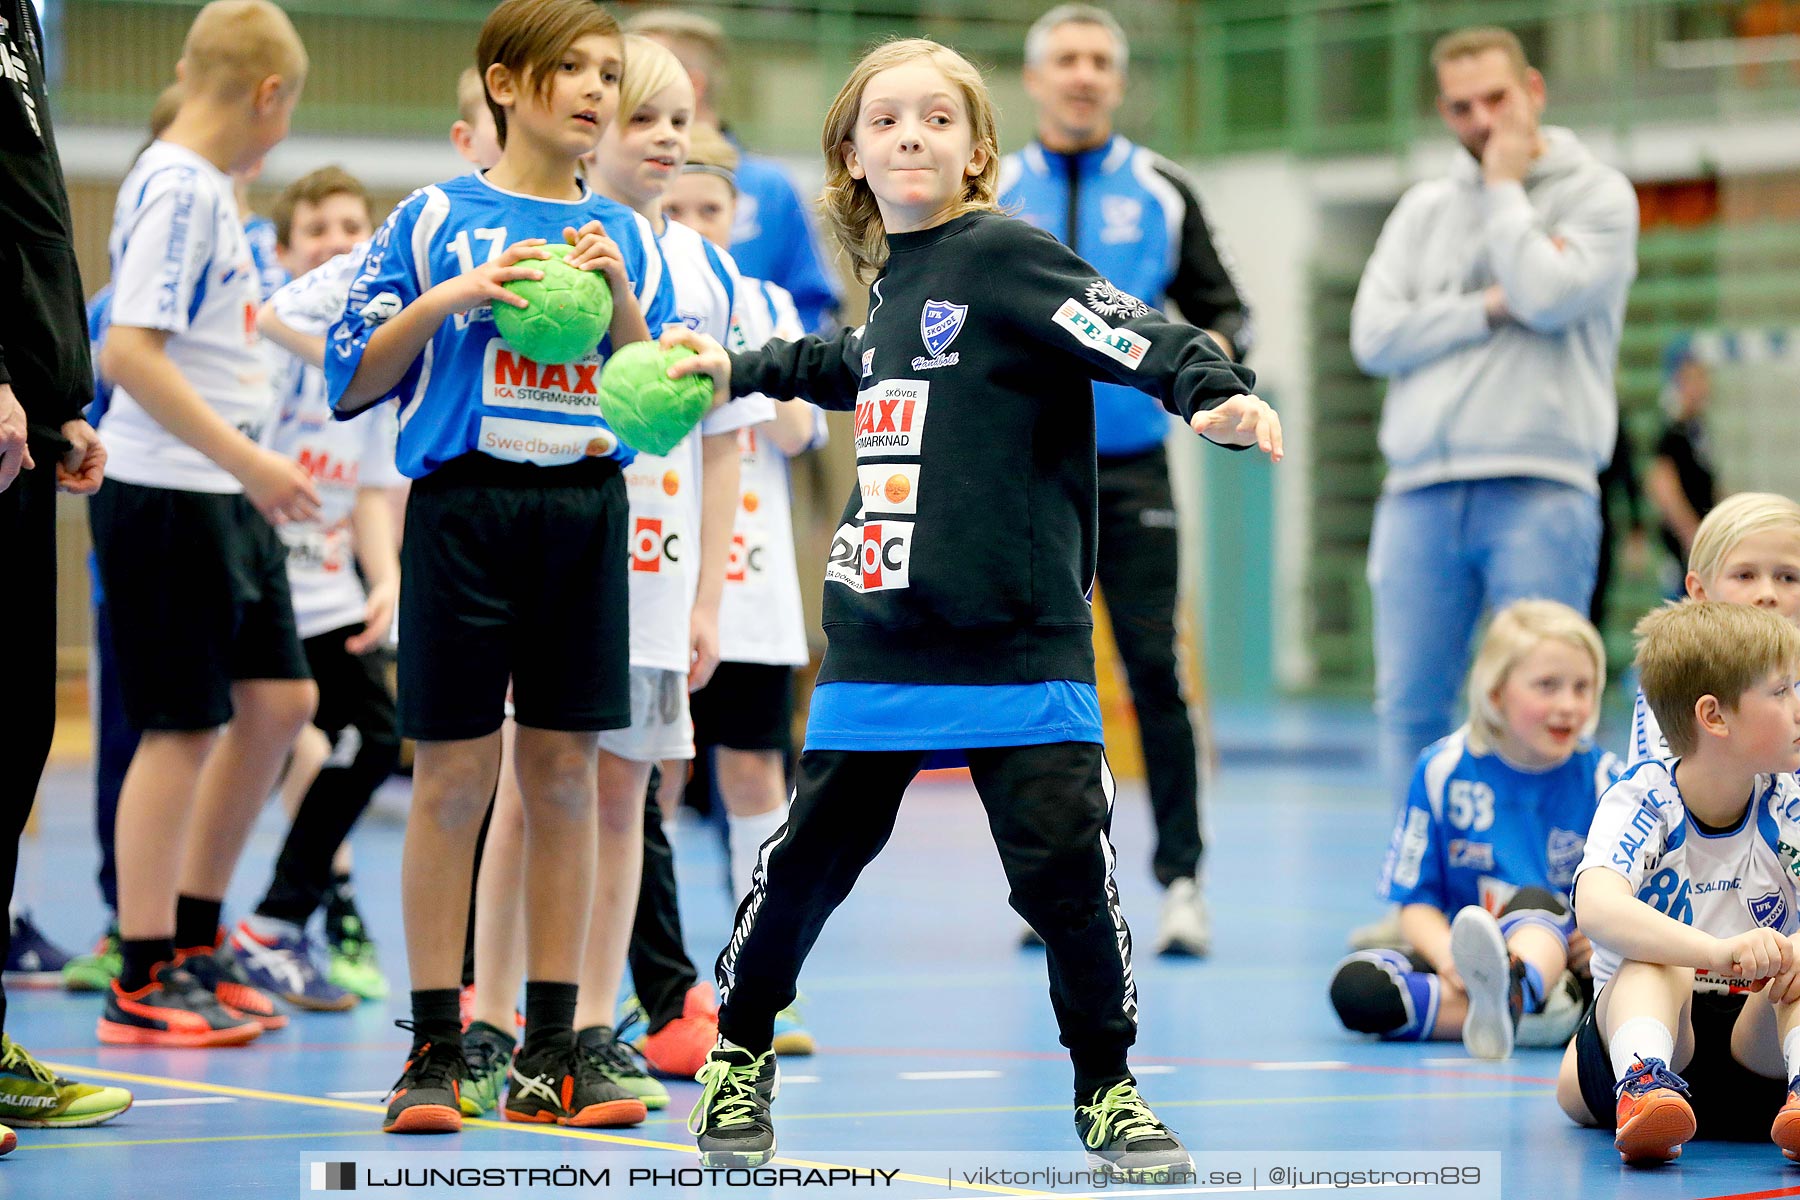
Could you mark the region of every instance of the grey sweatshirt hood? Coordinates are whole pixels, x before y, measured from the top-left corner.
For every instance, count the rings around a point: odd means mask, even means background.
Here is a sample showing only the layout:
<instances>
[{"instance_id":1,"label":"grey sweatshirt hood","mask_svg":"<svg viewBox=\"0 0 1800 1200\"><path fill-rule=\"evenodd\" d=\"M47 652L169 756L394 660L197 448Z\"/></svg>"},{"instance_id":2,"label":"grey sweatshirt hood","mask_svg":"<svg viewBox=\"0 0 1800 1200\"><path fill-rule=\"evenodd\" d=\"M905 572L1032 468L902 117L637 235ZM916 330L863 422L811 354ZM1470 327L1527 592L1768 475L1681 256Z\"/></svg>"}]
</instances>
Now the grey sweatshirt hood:
<instances>
[{"instance_id":1,"label":"grey sweatshirt hood","mask_svg":"<svg viewBox=\"0 0 1800 1200\"><path fill-rule=\"evenodd\" d=\"M1623 175L1598 160L1565 128L1544 126L1545 150L1531 166L1524 184L1488 185L1475 159L1459 149L1445 176L1414 185L1391 213L1362 278L1352 316L1352 351L1363 370L1389 379L1379 438L1389 469L1385 488L1396 492L1452 480L1519 476L1552 479L1597 492L1596 474L1610 457L1618 423L1614 373L1627 289L1635 273L1636 195ZM1504 291L1509 318L1490 327L1483 294L1495 285Z\"/></svg>"}]
</instances>

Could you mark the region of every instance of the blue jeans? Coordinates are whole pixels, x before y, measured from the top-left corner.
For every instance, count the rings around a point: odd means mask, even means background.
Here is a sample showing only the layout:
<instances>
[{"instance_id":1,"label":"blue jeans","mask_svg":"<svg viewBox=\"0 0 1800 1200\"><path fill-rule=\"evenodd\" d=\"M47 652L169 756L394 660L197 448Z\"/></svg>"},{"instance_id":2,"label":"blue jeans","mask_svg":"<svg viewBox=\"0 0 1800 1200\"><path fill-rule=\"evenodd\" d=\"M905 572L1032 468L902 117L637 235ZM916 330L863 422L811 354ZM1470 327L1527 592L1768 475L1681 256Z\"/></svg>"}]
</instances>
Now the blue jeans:
<instances>
[{"instance_id":1,"label":"blue jeans","mask_svg":"<svg viewBox=\"0 0 1800 1200\"><path fill-rule=\"evenodd\" d=\"M1455 729L1463 715L1461 702L1478 624L1488 615L1521 598L1556 599L1586 615L1594 584L1600 537L1598 496L1549 480L1513 477L1448 483L1382 496L1377 503L1369 548L1368 579L1373 596L1377 704L1383 771L1396 805L1403 801L1420 750Z\"/></svg>"}]
</instances>

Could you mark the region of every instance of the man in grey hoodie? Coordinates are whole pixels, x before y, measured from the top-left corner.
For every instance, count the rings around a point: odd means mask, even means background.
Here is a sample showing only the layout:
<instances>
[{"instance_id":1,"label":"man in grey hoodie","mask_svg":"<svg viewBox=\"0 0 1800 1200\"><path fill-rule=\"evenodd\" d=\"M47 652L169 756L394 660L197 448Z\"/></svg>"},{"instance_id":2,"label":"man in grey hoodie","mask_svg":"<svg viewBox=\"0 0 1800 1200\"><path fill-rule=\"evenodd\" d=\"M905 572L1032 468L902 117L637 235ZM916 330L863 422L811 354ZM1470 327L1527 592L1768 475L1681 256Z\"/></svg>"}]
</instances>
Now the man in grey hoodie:
<instances>
[{"instance_id":1,"label":"man in grey hoodie","mask_svg":"<svg viewBox=\"0 0 1800 1200\"><path fill-rule=\"evenodd\" d=\"M1400 798L1420 750L1452 730L1475 627L1484 614L1524 597L1551 598L1586 613L1595 573L1600 525L1597 474L1609 460L1618 427L1614 372L1628 285L1636 273L1636 194L1622 174L1596 160L1567 129L1539 125L1547 91L1514 35L1500 28L1476 28L1448 34L1433 49L1440 113L1465 150L1446 175L1410 187L1387 220L1358 288L1352 316L1352 351L1362 370L1390 379L1378 438L1388 469L1371 536L1368 575L1374 601L1377 702L1384 768Z\"/></svg>"}]
</instances>

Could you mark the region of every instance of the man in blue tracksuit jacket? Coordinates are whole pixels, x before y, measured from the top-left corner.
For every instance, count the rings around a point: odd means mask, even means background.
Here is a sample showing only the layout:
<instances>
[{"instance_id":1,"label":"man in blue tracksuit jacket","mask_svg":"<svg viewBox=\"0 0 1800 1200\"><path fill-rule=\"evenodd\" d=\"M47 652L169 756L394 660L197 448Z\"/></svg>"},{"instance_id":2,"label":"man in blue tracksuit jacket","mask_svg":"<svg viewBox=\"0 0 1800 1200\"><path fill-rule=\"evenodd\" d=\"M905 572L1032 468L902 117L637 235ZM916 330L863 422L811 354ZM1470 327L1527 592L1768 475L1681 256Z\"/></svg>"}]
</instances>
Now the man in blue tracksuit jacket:
<instances>
[{"instance_id":1,"label":"man in blue tracksuit jacket","mask_svg":"<svg viewBox=\"0 0 1800 1200\"><path fill-rule=\"evenodd\" d=\"M1002 161L1001 203L1019 216L1056 236L1120 288L1160 308L1172 303L1184 319L1207 330L1227 353L1242 359L1252 340L1248 310L1211 235L1192 181L1173 164L1113 131L1113 117L1122 100L1129 45L1115 19L1102 8L1069 3L1046 12L1027 33L1024 82L1036 108L1037 139ZM1154 398L1125 386L1094 385L1099 463L1099 577L1137 713L1158 836L1153 868L1165 892L1156 940L1158 953L1204 955L1210 947L1210 926L1199 881L1202 852L1195 739L1177 663L1175 624L1178 584L1179 539L1164 443L1171 419ZM1090 295L1096 311L1107 315L1120 300Z\"/></svg>"}]
</instances>

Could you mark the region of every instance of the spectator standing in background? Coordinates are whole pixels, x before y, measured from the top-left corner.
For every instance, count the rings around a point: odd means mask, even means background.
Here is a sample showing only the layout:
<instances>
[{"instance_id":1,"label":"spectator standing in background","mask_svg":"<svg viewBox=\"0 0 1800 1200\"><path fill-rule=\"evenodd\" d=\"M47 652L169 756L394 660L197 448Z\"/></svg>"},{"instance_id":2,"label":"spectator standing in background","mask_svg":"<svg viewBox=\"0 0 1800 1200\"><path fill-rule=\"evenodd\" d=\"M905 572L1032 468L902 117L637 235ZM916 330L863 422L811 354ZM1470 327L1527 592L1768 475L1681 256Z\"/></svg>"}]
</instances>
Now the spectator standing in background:
<instances>
[{"instance_id":1,"label":"spectator standing in background","mask_svg":"<svg viewBox=\"0 0 1800 1200\"><path fill-rule=\"evenodd\" d=\"M1598 472L1610 460L1618 424L1614 375L1627 289L1636 272L1637 202L1627 178L1595 158L1567 129L1541 125L1547 90L1513 33L1485 26L1448 33L1432 50L1440 114L1463 148L1445 175L1413 185L1390 214L1361 280L1352 313L1352 351L1363 371L1389 379L1379 434L1387 472L1371 535L1368 576L1373 596L1377 699L1384 771L1396 800L1419 751L1455 728L1458 681L1466 674L1474 631L1483 615L1523 598L1548 598L1586 612L1593 589L1600 532Z\"/></svg>"}]
</instances>

